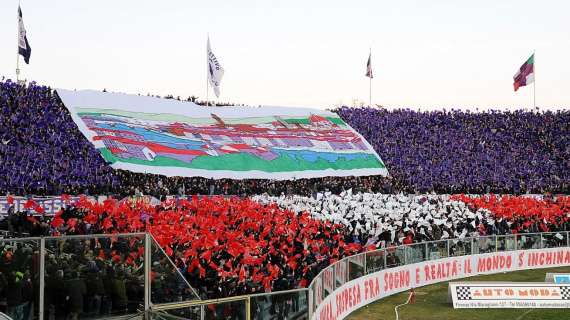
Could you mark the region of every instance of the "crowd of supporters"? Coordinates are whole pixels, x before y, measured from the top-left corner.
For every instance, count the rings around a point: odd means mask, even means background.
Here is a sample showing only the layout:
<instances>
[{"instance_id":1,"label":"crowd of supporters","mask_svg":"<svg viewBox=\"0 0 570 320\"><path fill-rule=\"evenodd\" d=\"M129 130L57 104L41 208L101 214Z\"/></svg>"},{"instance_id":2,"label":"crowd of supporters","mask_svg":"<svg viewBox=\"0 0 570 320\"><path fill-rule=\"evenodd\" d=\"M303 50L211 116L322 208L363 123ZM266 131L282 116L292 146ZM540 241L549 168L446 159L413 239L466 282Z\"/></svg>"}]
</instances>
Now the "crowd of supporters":
<instances>
[{"instance_id":1,"label":"crowd of supporters","mask_svg":"<svg viewBox=\"0 0 570 320\"><path fill-rule=\"evenodd\" d=\"M346 188L358 186L359 190L371 192L383 191L388 192L392 189L389 180L381 177L357 177L310 179L301 179L292 181L209 179L198 177L188 178L143 174L111 169L88 141L82 135L72 120L68 112L52 89L32 82L25 86L8 80L0 82L0 122L4 125L0 126L0 177L0 194L11 193L21 195L32 194L36 195L77 194L115 194L124 195L142 193L157 196L171 194L231 194L238 195L268 192L275 195L298 193L308 195L320 190L329 190L340 192Z\"/></svg>"},{"instance_id":2,"label":"crowd of supporters","mask_svg":"<svg viewBox=\"0 0 570 320\"><path fill-rule=\"evenodd\" d=\"M156 206L144 201L124 201L108 200L99 204L84 199L79 201L71 208L56 215L50 222L53 233L62 234L119 233L149 231L163 250L187 276L191 284L212 298L306 286L308 282L321 268L342 257L360 251L360 246L345 238L348 234L343 227L326 221L312 219L308 213L297 214L287 210L280 209L274 204L263 205L248 199L215 197L194 197L190 200L167 200Z\"/></svg>"},{"instance_id":3,"label":"crowd of supporters","mask_svg":"<svg viewBox=\"0 0 570 320\"><path fill-rule=\"evenodd\" d=\"M508 234L570 231L570 196L549 197L539 196L499 196L493 195L479 196L426 194L422 195L353 193L349 190L338 195L330 193L318 194L316 198L297 196L284 196L276 197L265 195L252 197L261 203L277 203L281 208L298 212L309 212L314 218L333 222L345 226L350 232L354 242L367 246L371 245L375 248L395 244L407 244L445 239L459 239L489 235L504 235Z\"/></svg>"},{"instance_id":4,"label":"crowd of supporters","mask_svg":"<svg viewBox=\"0 0 570 320\"><path fill-rule=\"evenodd\" d=\"M310 196L319 191L330 191L337 194L352 187L353 191L392 193L400 192L415 193L435 192L440 193L507 193L512 194L535 193L568 193L570 185L570 111L547 112L517 111L513 112L488 112L438 111L423 112L401 109L390 111L372 108L339 108L337 113L368 140L386 163L391 177L336 177L279 181L265 180L214 180L197 177L187 178L132 173L127 171L112 170L95 149L81 134L52 88L35 84L19 84L8 80L0 82L0 157L0 177L0 193L47 195L68 194L131 194L142 193L157 196L165 194L221 194L250 195L266 192L272 195L291 194Z\"/></svg>"},{"instance_id":5,"label":"crowd of supporters","mask_svg":"<svg viewBox=\"0 0 570 320\"><path fill-rule=\"evenodd\" d=\"M162 250L203 299L305 287L322 268L345 256L366 250L435 240L521 233L552 232L551 242L568 242L564 231L570 231L570 196L542 196L390 195L345 192L339 196L319 193L315 198L296 196L258 196L253 199L233 197L206 197L174 198L154 204L142 198L120 201L109 199L102 202L91 201L84 197L52 217L42 216L32 202L26 212L12 212L2 223L1 228L36 235L77 235L104 234L97 239L51 240L45 246L50 252L46 263L47 291L54 290L46 303L46 309L69 313L78 308L82 314L106 314L131 311L142 301L142 237L103 236L121 233L150 232L156 240L155 253ZM23 313L26 309L23 301L31 303L38 298L29 295L37 279L37 244L19 243L15 245L4 245L0 263L0 306L21 306ZM194 296L182 284L162 254L153 258L153 301L167 302ZM96 295L94 306L77 300L69 303L72 296L90 300ZM6 288L12 288L16 281L19 295L7 294Z\"/></svg>"},{"instance_id":6,"label":"crowd of supporters","mask_svg":"<svg viewBox=\"0 0 570 320\"><path fill-rule=\"evenodd\" d=\"M350 108L344 107L337 110L338 114L367 140L381 156L394 179L400 182L399 189L405 192L467 193L480 194L493 192L502 194L547 193L569 193L570 187L570 111L509 111L467 112L458 110L421 112L408 109L391 110L372 108Z\"/></svg>"},{"instance_id":7,"label":"crowd of supporters","mask_svg":"<svg viewBox=\"0 0 570 320\"><path fill-rule=\"evenodd\" d=\"M167 177L159 175L152 175L119 170L114 173L119 177L125 187L110 191L116 192L122 196L133 195L150 195L160 198L167 195L235 195L244 196L265 193L277 196L299 194L309 196L313 196L322 191L332 192L338 194L346 190L351 189L363 192L378 192L389 193L394 191L391 178L379 176L345 177L330 177L290 180L277 180L255 179L240 180L224 179L208 179L197 177Z\"/></svg>"},{"instance_id":8,"label":"crowd of supporters","mask_svg":"<svg viewBox=\"0 0 570 320\"><path fill-rule=\"evenodd\" d=\"M365 193L353 193L349 190L338 195L318 192L314 198L295 196L257 196L252 199L208 197L175 198L158 203L146 199L119 201L111 199L98 203L85 197L49 218L33 200L28 200L22 212L12 210L0 223L0 229L19 235L82 235L103 234L95 239L51 239L46 242L46 311L50 318L57 319L132 313L143 303L142 236L118 237L115 233L148 231L156 238L157 244L153 249L152 278L153 301L158 303L191 299L197 296L180 279L185 277L203 298L272 291L306 286L321 269L343 257L357 252L434 240L451 239L450 252L458 250L462 238L521 233L550 232L550 236L544 238L547 246L560 246L568 243L566 231L570 231L570 196L547 196L388 195ZM0 261L0 311L6 311L16 319L26 319L38 304L38 242L2 242ZM536 248L541 239L529 237L520 244L521 248ZM391 252L385 260L387 267L399 265L402 258ZM495 241L481 243L479 250L494 250ZM211 314L222 314L225 309L211 309ZM159 246L173 262L166 259ZM68 196L62 196L62 200L70 201Z\"/></svg>"},{"instance_id":9,"label":"crowd of supporters","mask_svg":"<svg viewBox=\"0 0 570 320\"><path fill-rule=\"evenodd\" d=\"M312 218L308 213L299 214L280 209L275 204L263 205L249 199L195 196L190 199L167 200L155 205L141 199L121 201L110 199L100 203L92 202L85 197L48 219L36 211L38 207L31 203L27 212L12 212L2 223L4 229L30 233L39 232L44 235L79 235L106 234L93 239L65 239L51 238L46 241L46 249L50 252L46 262L46 293L45 310L56 318L67 317L132 313L143 303L143 236L111 236L120 233L150 232L156 240L155 253L164 252L173 262L177 271L168 269L170 262L161 254L152 255L152 299L154 303L179 301L197 297L214 298L303 287L324 267L343 257L361 251L361 245L352 242L344 226ZM37 298L24 293L37 291L38 246L33 243L24 243L13 251L11 247L2 255L2 259L12 258L12 251L28 258L26 262L10 265L0 264L0 285L4 273L9 278L33 286L28 290L23 286L14 289L22 293L21 299L7 302L4 310L18 319L24 319L31 306L38 306ZM0 301L12 297L13 292L2 286ZM181 279L186 279L199 293L193 294Z\"/></svg>"},{"instance_id":10,"label":"crowd of supporters","mask_svg":"<svg viewBox=\"0 0 570 320\"><path fill-rule=\"evenodd\" d=\"M339 108L339 115L370 142L386 163L391 177L335 177L278 181L255 179L242 180L170 177L113 170L79 131L54 91L34 83L20 84L7 80L0 83L0 194L30 195L85 194L152 196L162 200L159 204L142 201L119 201L110 199L99 204L83 198L52 217L46 216L32 204L23 212L10 211L0 219L0 229L17 236L84 235L150 231L159 245L153 249L153 302L167 302L198 297L213 298L303 287L324 267L345 256L364 250L434 240L534 232L553 232L548 241L563 242L569 240L559 233L570 230L570 197L548 195L550 193L568 194L570 187L570 111L534 112L529 111L472 113L453 110L422 112L403 109L391 111L371 108ZM87 240L54 240L47 243L45 311L50 319L132 313L143 301L142 238L106 236ZM16 319L27 319L38 305L38 242L13 241L0 243L0 311L5 311ZM542 196L466 196L458 193L536 193ZM252 198L220 197L212 195L259 195ZM198 292L187 289L183 279L187 280ZM184 197L184 195L207 195L211 197ZM178 195L177 200L167 199L166 195ZM428 192L456 195L436 195Z\"/></svg>"},{"instance_id":11,"label":"crowd of supporters","mask_svg":"<svg viewBox=\"0 0 570 320\"><path fill-rule=\"evenodd\" d=\"M46 240L44 305L45 319L73 319L95 317L106 317L124 314L135 314L144 303L144 269L143 265L144 235L124 236L101 235L96 237L73 239L61 239L53 238ZM33 319L33 314L37 314L39 302L39 244L37 240L11 239L0 243L0 310L16 320ZM153 279L152 295L155 303L189 300L197 297L189 287L180 285L182 279L156 247L152 252L152 271ZM32 228L39 222L28 216Z\"/></svg>"},{"instance_id":12,"label":"crowd of supporters","mask_svg":"<svg viewBox=\"0 0 570 320\"><path fill-rule=\"evenodd\" d=\"M0 82L0 163L0 189L3 195L8 191L17 194L59 194L64 193L77 194L101 188L111 188L119 184L119 179L113 175L113 171L79 131L66 110L50 88L32 83L24 85L9 81Z\"/></svg>"}]
</instances>

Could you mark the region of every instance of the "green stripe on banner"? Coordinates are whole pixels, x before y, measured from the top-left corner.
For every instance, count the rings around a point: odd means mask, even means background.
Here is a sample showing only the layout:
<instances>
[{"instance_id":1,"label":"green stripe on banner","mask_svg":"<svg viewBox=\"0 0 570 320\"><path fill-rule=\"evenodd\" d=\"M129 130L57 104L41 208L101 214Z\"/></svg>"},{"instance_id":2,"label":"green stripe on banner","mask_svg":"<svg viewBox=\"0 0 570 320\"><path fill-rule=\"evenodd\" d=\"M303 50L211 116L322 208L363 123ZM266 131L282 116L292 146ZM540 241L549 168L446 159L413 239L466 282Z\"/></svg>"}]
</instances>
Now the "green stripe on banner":
<instances>
[{"instance_id":1,"label":"green stripe on banner","mask_svg":"<svg viewBox=\"0 0 570 320\"><path fill-rule=\"evenodd\" d=\"M290 119L285 119L285 122L292 124L309 124L309 119L307 118L288 118ZM346 126L346 124L342 119L333 117L324 117L333 123L338 125L342 125Z\"/></svg>"},{"instance_id":2,"label":"green stripe on banner","mask_svg":"<svg viewBox=\"0 0 570 320\"><path fill-rule=\"evenodd\" d=\"M113 163L120 162L152 166L164 166L211 170L228 170L228 163L231 163L232 170L241 171L258 170L268 172L287 172L309 170L337 169L342 170L358 169L374 167L385 168L384 164L372 155L366 155L361 158L353 159L349 160L343 157L339 158L333 165L327 160L307 161L282 155L270 162L249 154L230 154L216 157L202 156L197 157L190 163L167 157L158 156L152 161L143 160L135 158L124 159L115 156L106 148L98 149L106 161Z\"/></svg>"}]
</instances>

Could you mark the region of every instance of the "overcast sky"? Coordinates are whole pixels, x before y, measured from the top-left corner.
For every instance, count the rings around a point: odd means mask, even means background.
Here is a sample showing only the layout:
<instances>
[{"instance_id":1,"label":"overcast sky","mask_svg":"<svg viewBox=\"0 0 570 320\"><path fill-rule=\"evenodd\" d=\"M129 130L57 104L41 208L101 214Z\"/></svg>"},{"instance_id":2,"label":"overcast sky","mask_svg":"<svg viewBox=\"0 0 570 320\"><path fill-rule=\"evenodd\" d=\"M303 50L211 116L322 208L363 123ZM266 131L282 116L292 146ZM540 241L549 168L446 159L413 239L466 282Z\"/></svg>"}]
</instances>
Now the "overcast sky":
<instances>
[{"instance_id":1,"label":"overcast sky","mask_svg":"<svg viewBox=\"0 0 570 320\"><path fill-rule=\"evenodd\" d=\"M222 82L220 100L259 105L306 106L324 108L339 104L352 104L355 98L368 103L368 79L364 76L370 46L373 60L373 103L394 107L403 106L430 108L457 107L499 108L528 107L532 105L532 85L513 92L513 76L524 61L536 50L537 105L559 109L570 105L570 1L481 0L383 1L289 0L285 1L253 0L164 1L128 0L22 0L22 10L32 52L30 64L22 67L22 76L51 86L72 89L104 89L132 93L206 97L206 37L209 32L213 50L226 71ZM0 75L14 78L17 46L17 0L1 0L0 5Z\"/></svg>"}]
</instances>

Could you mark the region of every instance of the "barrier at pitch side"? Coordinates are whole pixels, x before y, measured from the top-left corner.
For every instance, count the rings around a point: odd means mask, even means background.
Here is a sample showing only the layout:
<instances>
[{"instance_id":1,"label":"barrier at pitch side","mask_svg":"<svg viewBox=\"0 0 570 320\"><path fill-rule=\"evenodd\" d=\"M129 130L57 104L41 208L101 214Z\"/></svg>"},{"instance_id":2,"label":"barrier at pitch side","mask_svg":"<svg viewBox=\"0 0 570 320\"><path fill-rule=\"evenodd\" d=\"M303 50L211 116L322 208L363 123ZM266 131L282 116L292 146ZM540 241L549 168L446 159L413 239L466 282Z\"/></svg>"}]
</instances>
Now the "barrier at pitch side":
<instances>
[{"instance_id":1,"label":"barrier at pitch side","mask_svg":"<svg viewBox=\"0 0 570 320\"><path fill-rule=\"evenodd\" d=\"M379 299L417 287L483 274L489 274L539 268L546 268L570 265L570 253L569 236L567 232L528 234L446 240L372 251L344 259L324 269L313 281L310 286L309 306L310 318L319 320L342 319L354 311ZM340 281L336 277L341 272Z\"/></svg>"}]
</instances>

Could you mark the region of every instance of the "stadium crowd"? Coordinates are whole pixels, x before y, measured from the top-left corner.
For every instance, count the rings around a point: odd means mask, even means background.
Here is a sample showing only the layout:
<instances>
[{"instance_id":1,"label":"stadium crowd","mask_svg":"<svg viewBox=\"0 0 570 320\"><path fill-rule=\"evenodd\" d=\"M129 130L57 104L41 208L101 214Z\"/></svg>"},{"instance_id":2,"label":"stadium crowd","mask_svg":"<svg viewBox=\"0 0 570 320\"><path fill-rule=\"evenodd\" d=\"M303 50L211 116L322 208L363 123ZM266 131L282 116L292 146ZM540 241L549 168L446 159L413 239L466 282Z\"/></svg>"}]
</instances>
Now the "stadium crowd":
<instances>
[{"instance_id":1,"label":"stadium crowd","mask_svg":"<svg viewBox=\"0 0 570 320\"><path fill-rule=\"evenodd\" d=\"M570 231L570 196L562 196L546 198L536 196L498 196L494 195L478 196L454 195L439 195L431 194L419 195L359 193L353 194L350 190L337 195L330 193L319 193L316 198L299 196L283 196L277 197L265 195L254 196L253 199L263 204L276 203L282 208L296 212L309 212L316 219L330 221L345 226L351 234L353 242L361 244L368 248L373 244L373 248L446 239L460 239L469 237L523 233Z\"/></svg>"},{"instance_id":2,"label":"stadium crowd","mask_svg":"<svg viewBox=\"0 0 570 320\"><path fill-rule=\"evenodd\" d=\"M33 235L101 235L90 239L54 239L47 241L45 309L51 319L133 313L143 300L143 236L113 236L119 233L151 232L157 243L152 252L152 298L154 302L169 302L197 298L212 298L305 287L322 268L345 256L363 251L428 241L520 233L552 232L553 237L547 239L553 247L569 241L559 232L570 231L570 196L543 196L387 195L368 193L353 193L349 190L340 194L318 193L315 197L263 195L244 199L236 197L209 197L173 198L154 205L144 197L121 201L109 199L99 203L83 197L51 217L43 215L42 209L29 199L24 212L12 212L1 223L1 229ZM17 319L26 319L38 302L34 289L38 287L38 243L33 242L2 242L0 261L0 311L6 311ZM398 265L398 256L392 254L387 259L388 265ZM181 276L186 279L198 293L185 286ZM176 271L159 248L175 263Z\"/></svg>"},{"instance_id":3,"label":"stadium crowd","mask_svg":"<svg viewBox=\"0 0 570 320\"><path fill-rule=\"evenodd\" d=\"M116 236L102 235L98 237L71 239L60 239L54 238L46 240L44 310L46 319L73 319L95 317L104 317L136 313L144 301L144 270L143 266L144 236ZM0 243L0 311L10 315L14 320L32 319L39 305L39 243L35 240L11 240ZM196 296L188 287L184 287L170 263L154 248L152 255L152 295L155 303L194 299ZM29 227L30 231L43 222L30 216L26 216L24 225ZM48 225L50 232L54 229ZM63 213L64 217L70 213Z\"/></svg>"},{"instance_id":4,"label":"stadium crowd","mask_svg":"<svg viewBox=\"0 0 570 320\"><path fill-rule=\"evenodd\" d=\"M483 194L487 193L512 194L533 193L537 194L554 193L569 194L570 188L570 111L508 111L466 112L457 110L445 111L415 111L408 109L391 110L372 108L352 108L344 107L337 110L338 114L367 140L382 157L390 173L396 181L400 181L399 190L407 193L426 192Z\"/></svg>"},{"instance_id":5,"label":"stadium crowd","mask_svg":"<svg viewBox=\"0 0 570 320\"><path fill-rule=\"evenodd\" d=\"M272 195L291 194L310 196L319 191L330 191L336 194L351 188L356 192L407 193L504 193L513 194L536 193L569 193L570 183L570 111L547 112L516 111L512 112L495 111L476 113L457 111L438 111L422 112L403 109L390 111L371 108L341 108L337 110L340 116L370 142L386 163L391 177L336 177L279 181L265 180L214 180L197 177L187 178L140 174L112 169L78 130L66 109L52 89L35 83L21 84L6 80L0 82L0 120L3 124L0 128L0 177L0 194L10 193L21 195L94 194L134 194L138 192L158 196L166 194L221 194L250 195L266 192Z\"/></svg>"},{"instance_id":6,"label":"stadium crowd","mask_svg":"<svg viewBox=\"0 0 570 320\"><path fill-rule=\"evenodd\" d=\"M375 176L367 177L333 177L318 179L301 179L293 181L210 179L198 177L173 177L136 173L128 171L111 169L93 147L83 136L77 128L68 112L52 89L32 83L23 85L8 81L0 82L0 122L4 125L0 126L0 176L7 177L0 180L0 194L12 193L20 195L99 194L133 195L139 193L149 194L157 197L170 194L201 194L205 195L222 194L240 195L267 192L275 195L296 193L310 195L317 191L330 190L336 193L351 187L358 186L359 190L371 192L390 192L392 185L389 179Z\"/></svg>"},{"instance_id":7,"label":"stadium crowd","mask_svg":"<svg viewBox=\"0 0 570 320\"><path fill-rule=\"evenodd\" d=\"M149 231L160 245L153 250L153 301L166 302L197 297L183 282L187 280L203 299L304 287L324 267L341 258L364 250L435 240L519 233L554 232L553 241L568 241L557 232L570 230L570 197L549 195L553 193L569 194L570 187L570 112L495 111L475 113L454 110L422 112L405 109L341 108L335 111L370 142L386 163L391 177L334 177L277 181L167 177L112 169L79 131L54 91L37 83L21 84L4 79L0 85L0 194L35 195L77 194L135 196L134 200L119 201L111 199L95 204L84 197L50 218L31 200L21 213L10 209L7 216L0 218L0 228L18 236L79 235L107 234L91 240L54 240L46 245L50 253L46 262L46 310L50 319L75 318L80 316L132 313L142 301L142 239L138 237L117 237L109 234ZM38 304L38 246L36 242L0 243L0 311L6 311L16 319L27 319ZM506 194L537 193L541 196L494 196L492 192ZM144 201L142 195L151 195L159 199L159 204ZM176 270L161 253L161 249L172 260ZM484 196L465 195L461 193L488 194ZM240 198L229 195L253 196Z\"/></svg>"},{"instance_id":8,"label":"stadium crowd","mask_svg":"<svg viewBox=\"0 0 570 320\"><path fill-rule=\"evenodd\" d=\"M8 81L0 82L0 154L0 189L2 193L11 192L15 194L59 194L63 193L78 194L95 189L103 189L117 187L120 181L113 175L113 171L100 156L97 150L90 145L79 131L66 110L50 88L32 83L23 85Z\"/></svg>"},{"instance_id":9,"label":"stadium crowd","mask_svg":"<svg viewBox=\"0 0 570 320\"><path fill-rule=\"evenodd\" d=\"M51 222L54 234L119 233L149 231L194 287L212 298L304 286L321 268L342 257L360 251L360 245L351 243L345 238L348 234L342 226L326 221L312 219L308 213L296 214L287 210L281 210L275 205L262 205L249 199L214 197L194 197L190 200L167 200L156 206L144 201L124 201L108 200L100 204L83 199L70 208L55 216Z\"/></svg>"},{"instance_id":10,"label":"stadium crowd","mask_svg":"<svg viewBox=\"0 0 570 320\"><path fill-rule=\"evenodd\" d=\"M247 179L243 180L221 179L207 179L199 177L167 177L159 175L153 175L137 173L118 169L115 173L126 187L115 191L122 196L133 195L151 195L161 199L168 195L234 195L245 196L264 193L277 196L299 194L310 196L314 196L321 191L326 191L338 194L349 189L353 189L363 192L379 192L388 193L394 191L391 178L378 176L346 177L330 177L290 180Z\"/></svg>"}]
</instances>

